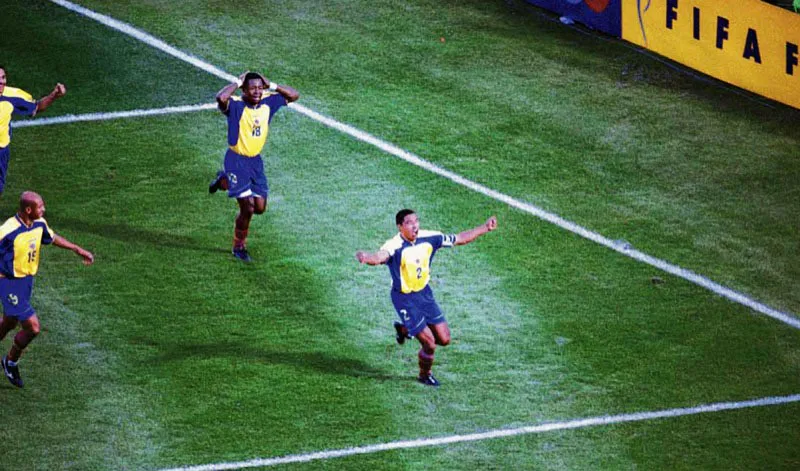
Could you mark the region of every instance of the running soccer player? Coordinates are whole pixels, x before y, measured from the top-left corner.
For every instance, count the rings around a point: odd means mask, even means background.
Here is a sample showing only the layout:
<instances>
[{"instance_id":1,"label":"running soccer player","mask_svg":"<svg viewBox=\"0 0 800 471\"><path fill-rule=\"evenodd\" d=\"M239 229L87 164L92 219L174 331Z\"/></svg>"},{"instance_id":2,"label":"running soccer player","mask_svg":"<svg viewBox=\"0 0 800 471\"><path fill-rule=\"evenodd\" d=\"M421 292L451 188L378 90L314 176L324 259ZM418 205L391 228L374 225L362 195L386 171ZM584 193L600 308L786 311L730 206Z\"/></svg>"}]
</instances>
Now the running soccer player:
<instances>
[{"instance_id":1,"label":"running soccer player","mask_svg":"<svg viewBox=\"0 0 800 471\"><path fill-rule=\"evenodd\" d=\"M441 248L468 244L481 236L497 228L497 218L492 216L483 224L472 229L456 234L444 234L440 232L421 230L418 216L413 210L403 209L396 214L395 221L399 230L398 234L388 241L376 252L356 251L356 258L361 264L376 265L387 264L392 278L391 298L401 322L395 322L396 339L401 345L407 338L416 337L421 345L418 355L419 373L417 380L424 385L439 386L439 381L431 374L436 345L445 346L450 343L450 330L445 317L436 302L429 284L431 263L437 250Z\"/></svg>"},{"instance_id":2,"label":"running soccer player","mask_svg":"<svg viewBox=\"0 0 800 471\"><path fill-rule=\"evenodd\" d=\"M44 112L56 99L63 97L66 93L64 84L58 83L51 93L36 102L30 94L21 89L7 86L7 72L5 66L0 65L0 196L4 190L10 155L9 148L12 133L11 126L12 115L33 116L40 112Z\"/></svg>"},{"instance_id":3,"label":"running soccer player","mask_svg":"<svg viewBox=\"0 0 800 471\"><path fill-rule=\"evenodd\" d=\"M23 388L23 383L17 363L25 349L40 332L40 323L35 311L30 304L33 286L33 278L38 270L41 244L50 244L70 250L82 257L84 265L91 265L94 260L93 254L53 232L43 217L45 212L44 202L40 195L30 190L21 194L18 213L0 225L0 302L3 308L3 315L0 321L0 341L19 324L22 329L15 335L9 353L1 359L4 374L15 387Z\"/></svg>"},{"instance_id":4,"label":"running soccer player","mask_svg":"<svg viewBox=\"0 0 800 471\"><path fill-rule=\"evenodd\" d=\"M262 214L266 211L269 188L262 158L260 154L266 142L271 120L278 110L299 98L298 92L292 88L269 81L260 73L246 72L240 76L238 81L225 86L216 95L218 107L227 118L228 127L227 136L229 147L224 158L223 168L209 186L209 192L214 193L220 189L227 189L229 198L236 198L240 208L235 223L232 253L237 259L247 262L251 261L246 245L250 222L254 214ZM232 96L239 87L242 91L241 97Z\"/></svg>"}]
</instances>

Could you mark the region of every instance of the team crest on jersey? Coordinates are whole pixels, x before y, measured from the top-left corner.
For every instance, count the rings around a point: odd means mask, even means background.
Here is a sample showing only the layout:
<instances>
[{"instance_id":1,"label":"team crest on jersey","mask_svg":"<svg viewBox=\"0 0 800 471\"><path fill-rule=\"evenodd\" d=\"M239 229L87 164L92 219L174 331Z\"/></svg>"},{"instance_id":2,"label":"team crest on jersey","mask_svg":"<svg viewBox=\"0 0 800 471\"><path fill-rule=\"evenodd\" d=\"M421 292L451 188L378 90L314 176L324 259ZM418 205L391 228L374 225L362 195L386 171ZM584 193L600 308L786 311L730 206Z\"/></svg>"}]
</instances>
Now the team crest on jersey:
<instances>
[{"instance_id":1,"label":"team crest on jersey","mask_svg":"<svg viewBox=\"0 0 800 471\"><path fill-rule=\"evenodd\" d=\"M230 184L235 185L237 184L237 178L235 174L231 173L228 174L228 179L230 183Z\"/></svg>"},{"instance_id":2,"label":"team crest on jersey","mask_svg":"<svg viewBox=\"0 0 800 471\"><path fill-rule=\"evenodd\" d=\"M8 295L8 298L7 298L10 304L15 306L18 305L19 300L17 296L12 293Z\"/></svg>"}]
</instances>

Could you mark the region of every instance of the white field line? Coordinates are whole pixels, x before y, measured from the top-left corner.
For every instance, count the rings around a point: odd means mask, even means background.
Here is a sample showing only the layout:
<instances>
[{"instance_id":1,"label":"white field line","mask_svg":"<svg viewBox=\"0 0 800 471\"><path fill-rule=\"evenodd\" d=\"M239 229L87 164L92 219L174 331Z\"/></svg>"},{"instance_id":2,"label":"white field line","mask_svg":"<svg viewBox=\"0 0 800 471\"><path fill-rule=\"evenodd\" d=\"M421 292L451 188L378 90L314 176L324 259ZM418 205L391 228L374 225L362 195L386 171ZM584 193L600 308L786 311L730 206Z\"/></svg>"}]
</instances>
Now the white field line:
<instances>
[{"instance_id":1,"label":"white field line","mask_svg":"<svg viewBox=\"0 0 800 471\"><path fill-rule=\"evenodd\" d=\"M419 157L358 129L325 116L296 103L291 103L290 108L316 121L378 148L392 155L508 205L535 216L636 260L652 266L705 288L721 296L800 330L800 319L790 314L776 310L745 295L721 285L705 277L688 270L634 249L629 244L614 241L533 205L523 202L479 184L433 164ZM119 31L227 81L235 81L237 77L180 50L132 26L107 16L95 12L65 0L50 0L70 10L93 19L111 28Z\"/></svg>"},{"instance_id":2,"label":"white field line","mask_svg":"<svg viewBox=\"0 0 800 471\"><path fill-rule=\"evenodd\" d=\"M49 118L41 118L18 121L13 124L13 128L27 127L90 121L99 121L125 118L149 116L191 112L203 110L217 109L216 102L211 104L189 105L184 106L168 107L157 109L147 109L116 112L94 113L90 113L78 115L66 115Z\"/></svg>"},{"instance_id":3,"label":"white field line","mask_svg":"<svg viewBox=\"0 0 800 471\"><path fill-rule=\"evenodd\" d=\"M507 429L500 429L478 433L400 441L341 449L253 460L172 468L164 471L214 471L273 466L284 464L305 462L402 449L410 449L476 441L590 427L677 417L697 414L792 403L800 401L800 393L791 396L768 397L738 402L724 402L685 408L678 408L647 412L642 412L609 416L602 416Z\"/></svg>"}]
</instances>

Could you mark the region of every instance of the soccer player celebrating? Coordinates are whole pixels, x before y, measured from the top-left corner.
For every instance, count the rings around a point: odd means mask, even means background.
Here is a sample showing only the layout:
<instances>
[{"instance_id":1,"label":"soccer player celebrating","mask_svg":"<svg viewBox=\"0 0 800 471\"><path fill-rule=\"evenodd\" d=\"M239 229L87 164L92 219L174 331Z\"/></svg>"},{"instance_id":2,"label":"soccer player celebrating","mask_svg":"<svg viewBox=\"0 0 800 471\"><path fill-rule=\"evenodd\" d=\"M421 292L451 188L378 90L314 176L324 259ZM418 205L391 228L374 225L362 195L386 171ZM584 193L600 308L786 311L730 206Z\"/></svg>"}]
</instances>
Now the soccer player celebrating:
<instances>
[{"instance_id":1,"label":"soccer player celebrating","mask_svg":"<svg viewBox=\"0 0 800 471\"><path fill-rule=\"evenodd\" d=\"M246 262L252 261L245 246L252 214L263 214L266 210L269 189L262 158L260 153L266 142L270 123L275 113L282 107L299 99L299 94L294 88L268 81L262 74L251 72L246 72L240 76L238 81L225 86L217 93L216 98L220 110L227 118L228 128L227 137L229 146L224 158L223 168L209 186L209 192L214 193L220 189L227 189L229 197L236 199L240 208L235 223L232 253L236 258ZM240 97L232 96L239 87L242 91Z\"/></svg>"},{"instance_id":2,"label":"soccer player celebrating","mask_svg":"<svg viewBox=\"0 0 800 471\"><path fill-rule=\"evenodd\" d=\"M0 195L4 190L10 155L9 148L11 137L11 115L34 116L39 112L43 112L57 99L66 95L66 87L59 82L51 93L36 102L31 95L20 89L7 86L7 72L5 66L0 65Z\"/></svg>"},{"instance_id":3,"label":"soccer player celebrating","mask_svg":"<svg viewBox=\"0 0 800 471\"><path fill-rule=\"evenodd\" d=\"M418 215L411 209L403 209L396 214L395 221L399 230L398 234L388 241L376 252L356 251L356 259L363 264L374 265L387 264L392 278L391 299L402 322L395 322L397 343L403 344L406 338L416 337L421 345L418 355L419 371L418 382L430 386L438 386L439 382L431 373L436 345L447 346L450 341L450 331L446 319L436 302L429 284L431 261L439 248L468 244L487 232L493 231L497 226L496 217L492 216L483 224L472 229L456 234L444 234L440 232L420 230Z\"/></svg>"},{"instance_id":4,"label":"soccer player celebrating","mask_svg":"<svg viewBox=\"0 0 800 471\"><path fill-rule=\"evenodd\" d=\"M7 355L2 357L2 367L5 375L13 385L22 388L23 384L17 363L26 347L40 333L40 324L35 311L30 304L33 286L33 278L38 269L41 244L50 244L70 250L82 257L84 265L91 265L94 260L93 254L53 232L44 219L45 207L43 200L37 193L26 191L21 194L18 213L4 222L0 228L0 302L3 308L3 315L0 321L0 341L19 324L22 329L13 337L13 343Z\"/></svg>"}]
</instances>

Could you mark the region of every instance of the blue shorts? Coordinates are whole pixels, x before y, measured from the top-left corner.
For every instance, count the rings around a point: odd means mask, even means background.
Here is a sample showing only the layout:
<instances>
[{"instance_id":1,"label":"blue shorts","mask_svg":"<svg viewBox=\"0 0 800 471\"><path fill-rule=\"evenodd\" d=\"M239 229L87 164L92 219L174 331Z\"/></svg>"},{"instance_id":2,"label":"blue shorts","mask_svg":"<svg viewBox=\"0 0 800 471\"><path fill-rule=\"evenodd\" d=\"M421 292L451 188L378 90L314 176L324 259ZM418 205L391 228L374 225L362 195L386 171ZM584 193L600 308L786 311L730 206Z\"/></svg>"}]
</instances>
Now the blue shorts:
<instances>
[{"instance_id":1,"label":"blue shorts","mask_svg":"<svg viewBox=\"0 0 800 471\"><path fill-rule=\"evenodd\" d=\"M30 304L34 280L33 276L27 276L23 278L0 278L0 300L2 303L4 316L15 317L20 321L24 321L35 315L35 311Z\"/></svg>"},{"instance_id":2,"label":"blue shorts","mask_svg":"<svg viewBox=\"0 0 800 471\"><path fill-rule=\"evenodd\" d=\"M391 297L394 306L401 320L409 332L409 335L414 336L420 332L428 325L434 325L446 322L446 319L435 300L430 286L426 286L422 291L405 294L392 290Z\"/></svg>"},{"instance_id":3,"label":"blue shorts","mask_svg":"<svg viewBox=\"0 0 800 471\"><path fill-rule=\"evenodd\" d=\"M10 155L9 147L8 146L4 148L0 148L0 194L4 191L5 182L9 163Z\"/></svg>"},{"instance_id":4,"label":"blue shorts","mask_svg":"<svg viewBox=\"0 0 800 471\"><path fill-rule=\"evenodd\" d=\"M226 153L224 159L224 171L227 176L229 184L228 196L234 198L242 198L252 196L258 196L265 199L268 197L269 189L267 178L264 171L263 161L260 155L253 157L245 157L234 152L229 149Z\"/></svg>"}]
</instances>

